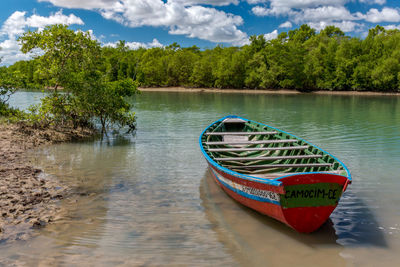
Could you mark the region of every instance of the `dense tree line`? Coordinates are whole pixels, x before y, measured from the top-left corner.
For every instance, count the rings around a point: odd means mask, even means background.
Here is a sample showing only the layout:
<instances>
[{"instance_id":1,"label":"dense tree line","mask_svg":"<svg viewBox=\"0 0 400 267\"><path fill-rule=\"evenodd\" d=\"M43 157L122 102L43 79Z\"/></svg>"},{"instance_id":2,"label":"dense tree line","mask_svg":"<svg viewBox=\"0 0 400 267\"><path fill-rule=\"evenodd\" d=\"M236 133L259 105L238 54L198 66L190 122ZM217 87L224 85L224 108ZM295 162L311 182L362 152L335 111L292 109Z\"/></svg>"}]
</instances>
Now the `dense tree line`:
<instances>
[{"instance_id":1,"label":"dense tree line","mask_svg":"<svg viewBox=\"0 0 400 267\"><path fill-rule=\"evenodd\" d=\"M275 39L266 41L262 35L250 37L250 44L240 47L226 47L218 46L212 49L201 50L196 46L184 48L175 43L166 47L130 50L122 40L116 48L108 47L101 48L103 62L100 68L109 82L133 79L142 87L163 86L173 86L262 89L296 89L304 91L319 90L361 90L384 91L399 91L400 85L400 30L386 30L380 26L370 29L368 36L364 39L347 36L338 28L330 25L318 33L307 25L302 25L297 29L282 33ZM55 82L44 77L42 66L35 60L18 62L2 70L13 74L20 79L21 86L27 88L39 87L45 85L56 86Z\"/></svg>"}]
</instances>

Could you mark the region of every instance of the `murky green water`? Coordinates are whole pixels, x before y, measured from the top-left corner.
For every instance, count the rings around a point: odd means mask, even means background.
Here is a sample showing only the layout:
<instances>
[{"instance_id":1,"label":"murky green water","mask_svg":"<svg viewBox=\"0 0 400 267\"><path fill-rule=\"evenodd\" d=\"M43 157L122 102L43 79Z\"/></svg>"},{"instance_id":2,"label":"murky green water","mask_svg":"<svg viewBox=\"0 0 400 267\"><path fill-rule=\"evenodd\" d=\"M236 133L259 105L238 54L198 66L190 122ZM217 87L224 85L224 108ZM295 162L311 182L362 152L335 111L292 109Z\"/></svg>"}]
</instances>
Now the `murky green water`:
<instances>
[{"instance_id":1,"label":"murky green water","mask_svg":"<svg viewBox=\"0 0 400 267\"><path fill-rule=\"evenodd\" d=\"M35 153L35 160L48 174L74 186L77 197L65 200L60 204L66 211L66 218L39 231L32 240L0 245L0 255L4 262L25 265L101 265L152 266L156 265L209 266L400 266L400 260L400 97L390 96L267 95L146 92L137 97L135 109L138 116L138 129L135 136L110 136L109 140L56 145ZM315 144L335 155L349 167L354 179L328 223L312 235L299 234L282 224L248 209L232 200L214 184L198 146L198 136L209 123L228 114L236 114L286 130ZM24 106L24 99L32 99L34 93L18 93L11 104Z\"/></svg>"}]
</instances>

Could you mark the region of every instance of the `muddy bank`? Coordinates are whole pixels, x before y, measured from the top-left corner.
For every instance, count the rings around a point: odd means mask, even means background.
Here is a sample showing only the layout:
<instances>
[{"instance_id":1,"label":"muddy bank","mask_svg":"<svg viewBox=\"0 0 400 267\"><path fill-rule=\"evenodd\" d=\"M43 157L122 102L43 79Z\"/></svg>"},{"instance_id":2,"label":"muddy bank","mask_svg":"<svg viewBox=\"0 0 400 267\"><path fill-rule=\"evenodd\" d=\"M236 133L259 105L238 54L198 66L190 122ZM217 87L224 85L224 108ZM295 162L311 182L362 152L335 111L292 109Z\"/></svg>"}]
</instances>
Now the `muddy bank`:
<instances>
[{"instance_id":1,"label":"muddy bank","mask_svg":"<svg viewBox=\"0 0 400 267\"><path fill-rule=\"evenodd\" d=\"M36 147L43 145L80 139L93 135L95 131L87 129L79 129L75 130L67 129L35 129L24 124L6 124L0 123L0 242L5 242L15 240L23 240L29 238L32 229L42 227L51 222L57 220L60 216L60 210L58 206L59 200L66 197L68 193L68 188L60 183L59 181L48 177L39 169L35 168L29 161L26 155L27 151Z\"/></svg>"},{"instance_id":2,"label":"muddy bank","mask_svg":"<svg viewBox=\"0 0 400 267\"><path fill-rule=\"evenodd\" d=\"M140 91L167 92L194 92L217 93L230 93L253 94L309 94L332 95L348 95L371 96L400 96L400 92L396 92L362 91L327 91L321 90L308 93L303 93L299 91L295 90L282 89L278 90L260 89L229 89L207 88L197 88L175 87L143 87L139 88Z\"/></svg>"}]
</instances>

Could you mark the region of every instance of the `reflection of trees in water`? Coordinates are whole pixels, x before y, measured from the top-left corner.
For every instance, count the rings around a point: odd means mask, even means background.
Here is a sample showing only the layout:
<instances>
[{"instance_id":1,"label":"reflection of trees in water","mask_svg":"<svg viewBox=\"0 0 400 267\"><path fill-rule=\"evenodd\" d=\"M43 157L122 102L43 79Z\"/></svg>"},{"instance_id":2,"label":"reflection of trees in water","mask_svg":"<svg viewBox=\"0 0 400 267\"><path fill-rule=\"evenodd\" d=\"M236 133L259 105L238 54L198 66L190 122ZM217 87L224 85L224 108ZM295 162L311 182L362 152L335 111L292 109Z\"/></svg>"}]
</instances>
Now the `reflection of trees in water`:
<instances>
[{"instance_id":1,"label":"reflection of trees in water","mask_svg":"<svg viewBox=\"0 0 400 267\"><path fill-rule=\"evenodd\" d=\"M107 215L109 211L109 192L124 191L128 186L122 178L118 177L118 173L129 159L126 149L117 149L113 146L123 146L130 143L120 138L111 140L104 140L93 143L63 144L51 147L43 152L45 156L38 159L38 165L43 167L45 172L58 178L65 184L72 187L70 196L61 202L62 219L46 227L41 231L42 235L32 242L41 244L41 246L30 245L34 247L41 247L34 258L42 260L46 258L45 263L79 263L84 257L86 263L95 262L99 259L89 257L101 244L101 240L106 231Z\"/></svg>"}]
</instances>

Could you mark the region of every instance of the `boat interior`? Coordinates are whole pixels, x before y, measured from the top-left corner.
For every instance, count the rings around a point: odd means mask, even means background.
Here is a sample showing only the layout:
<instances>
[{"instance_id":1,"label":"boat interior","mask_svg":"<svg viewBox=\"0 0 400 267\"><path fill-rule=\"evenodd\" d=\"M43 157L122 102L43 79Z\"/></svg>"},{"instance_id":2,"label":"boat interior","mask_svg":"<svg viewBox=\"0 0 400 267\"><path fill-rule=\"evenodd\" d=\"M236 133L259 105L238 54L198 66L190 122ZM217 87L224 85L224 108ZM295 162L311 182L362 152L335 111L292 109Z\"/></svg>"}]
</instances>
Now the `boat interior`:
<instances>
[{"instance_id":1,"label":"boat interior","mask_svg":"<svg viewBox=\"0 0 400 267\"><path fill-rule=\"evenodd\" d=\"M346 176L347 172L337 160L329 154L310 144L287 133L279 131L271 127L251 121L249 121L239 118L227 118L209 127L202 137L202 143L205 150L210 157L220 165L236 172L257 177L272 179L287 175L308 172L322 172L342 175Z\"/></svg>"}]
</instances>

